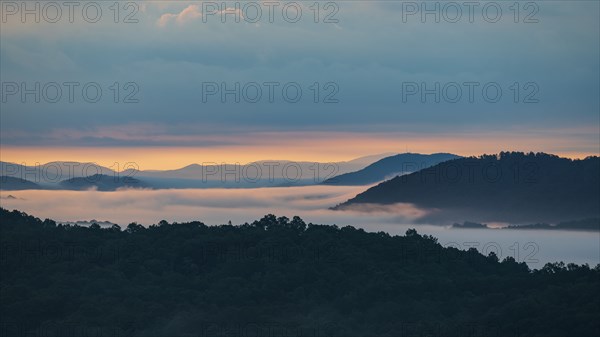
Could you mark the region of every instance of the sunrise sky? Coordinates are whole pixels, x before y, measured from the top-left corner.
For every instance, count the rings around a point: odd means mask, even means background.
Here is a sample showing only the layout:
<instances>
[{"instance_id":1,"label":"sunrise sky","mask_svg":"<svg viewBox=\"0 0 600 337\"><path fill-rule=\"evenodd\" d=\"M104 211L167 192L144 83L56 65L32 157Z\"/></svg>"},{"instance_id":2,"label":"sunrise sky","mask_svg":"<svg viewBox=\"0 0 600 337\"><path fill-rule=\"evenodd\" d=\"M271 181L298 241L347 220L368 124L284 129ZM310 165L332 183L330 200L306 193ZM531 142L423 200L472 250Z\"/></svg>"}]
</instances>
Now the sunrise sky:
<instances>
[{"instance_id":1,"label":"sunrise sky","mask_svg":"<svg viewBox=\"0 0 600 337\"><path fill-rule=\"evenodd\" d=\"M538 2L537 22L516 22L507 4L499 22L489 23L476 10L473 22L465 19L456 23L424 21L418 15L406 16L401 3L382 1L336 2L335 22L323 22L330 9L320 8L318 24L308 2L302 2L303 13L299 22L289 23L277 11L272 24L266 16L256 22L236 22L231 15L224 24L218 14L207 15L201 2L174 2L144 1L134 15L138 23L115 23L108 3L101 2L104 16L96 24L87 23L75 14L75 22L21 22L20 14L10 15L3 6L0 52L2 95L0 119L0 160L31 164L55 161L91 161L103 165L136 161L141 169L170 169L201 162L246 162L265 159L282 159L329 162L388 152L449 152L465 156L511 150L542 151L575 158L600 154L600 133L598 12L600 4L594 1ZM103 90L98 102L87 102L80 89L93 82ZM281 89L291 83L303 91L297 102L288 102ZM234 94L206 93L224 83L226 90L240 84L239 103ZM489 83L503 92L494 103L480 91ZM440 86L438 103L435 94L406 93L422 84L427 91ZM268 101L266 82L276 82L273 102ZM77 82L71 103L65 82ZM476 82L473 99L469 101L466 83ZM263 89L261 99L251 103L256 87L252 83ZM58 85L63 95L54 103L52 98ZM39 104L35 94L20 91L35 89L39 82ZM447 84L454 83L464 91L456 100L455 86ZM456 36L466 38L457 49ZM121 9L120 22L130 10ZM120 95L115 98L115 81Z\"/></svg>"}]
</instances>

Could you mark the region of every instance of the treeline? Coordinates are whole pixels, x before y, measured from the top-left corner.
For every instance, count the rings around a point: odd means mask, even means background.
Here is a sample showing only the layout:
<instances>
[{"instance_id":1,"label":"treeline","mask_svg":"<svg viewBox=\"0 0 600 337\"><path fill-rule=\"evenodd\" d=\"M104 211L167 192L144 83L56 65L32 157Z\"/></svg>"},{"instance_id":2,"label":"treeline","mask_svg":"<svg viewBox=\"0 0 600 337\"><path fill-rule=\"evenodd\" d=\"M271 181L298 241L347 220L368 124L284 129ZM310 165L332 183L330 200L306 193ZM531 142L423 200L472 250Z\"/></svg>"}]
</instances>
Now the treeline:
<instances>
[{"instance_id":1,"label":"treeline","mask_svg":"<svg viewBox=\"0 0 600 337\"><path fill-rule=\"evenodd\" d=\"M0 209L1 274L0 278L1 336L341 336L600 336L600 266L553 263L535 271L509 257L501 261L492 253L487 257L472 249L467 251L442 247L435 238L409 230L405 236L391 236L385 233L368 233L361 229L306 223L299 217L290 218L267 215L256 221L239 225L207 226L201 222L171 223L164 221L147 228L133 222L123 229L116 225L111 228L64 226L19 212Z\"/></svg>"}]
</instances>

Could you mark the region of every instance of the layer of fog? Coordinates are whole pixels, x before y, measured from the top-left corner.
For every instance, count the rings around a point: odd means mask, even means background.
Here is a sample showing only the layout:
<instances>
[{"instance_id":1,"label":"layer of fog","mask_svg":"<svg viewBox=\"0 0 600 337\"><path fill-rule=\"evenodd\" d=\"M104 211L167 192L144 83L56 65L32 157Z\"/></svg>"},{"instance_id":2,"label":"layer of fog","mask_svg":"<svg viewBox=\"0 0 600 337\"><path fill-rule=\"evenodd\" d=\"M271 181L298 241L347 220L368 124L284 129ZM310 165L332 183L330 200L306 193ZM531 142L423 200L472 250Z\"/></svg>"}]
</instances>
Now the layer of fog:
<instances>
[{"instance_id":1,"label":"layer of fog","mask_svg":"<svg viewBox=\"0 0 600 337\"><path fill-rule=\"evenodd\" d=\"M600 232L525 230L455 229L444 226L417 223L430 213L408 204L376 208L372 207L361 211L333 211L328 208L346 200L365 190L365 186L306 186L300 187L243 189L123 190L112 192L84 191L0 191L0 206L9 210L16 209L43 219L48 218L58 221L73 221L94 219L116 223L124 227L133 222L149 225L157 223L163 219L172 222L199 220L209 225L251 222L269 213L290 218L298 214L308 223L350 225L374 232L382 231L395 235L403 235L408 228L416 228L420 234L430 234L438 238L441 244L466 249L472 246L486 254L493 250L501 258L511 256L518 260L527 262L531 267L538 268L547 262L562 261L595 265L600 263ZM465 218L456 221L476 220Z\"/></svg>"}]
</instances>

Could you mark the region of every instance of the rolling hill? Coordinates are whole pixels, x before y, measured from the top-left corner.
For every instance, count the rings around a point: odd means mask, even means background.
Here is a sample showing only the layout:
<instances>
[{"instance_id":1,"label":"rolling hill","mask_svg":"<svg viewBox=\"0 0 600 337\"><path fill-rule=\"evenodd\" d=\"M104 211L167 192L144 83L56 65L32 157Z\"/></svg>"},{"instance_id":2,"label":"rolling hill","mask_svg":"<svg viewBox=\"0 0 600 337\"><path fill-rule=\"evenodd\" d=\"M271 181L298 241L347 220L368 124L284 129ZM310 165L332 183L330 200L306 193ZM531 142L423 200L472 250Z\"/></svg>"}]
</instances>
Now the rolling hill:
<instances>
[{"instance_id":1,"label":"rolling hill","mask_svg":"<svg viewBox=\"0 0 600 337\"><path fill-rule=\"evenodd\" d=\"M20 190L37 189L41 189L40 185L36 184L36 183L28 180L7 176L0 176L0 190Z\"/></svg>"},{"instance_id":2,"label":"rolling hill","mask_svg":"<svg viewBox=\"0 0 600 337\"><path fill-rule=\"evenodd\" d=\"M589 157L583 160L573 160L543 153L504 152L497 155L488 155L450 160L420 171L386 181L333 208L334 209L352 209L358 205L408 203L430 211L426 217L430 220L443 219L458 221L469 219L480 221L547 221L552 223L600 216L600 157Z\"/></svg>"}]
</instances>

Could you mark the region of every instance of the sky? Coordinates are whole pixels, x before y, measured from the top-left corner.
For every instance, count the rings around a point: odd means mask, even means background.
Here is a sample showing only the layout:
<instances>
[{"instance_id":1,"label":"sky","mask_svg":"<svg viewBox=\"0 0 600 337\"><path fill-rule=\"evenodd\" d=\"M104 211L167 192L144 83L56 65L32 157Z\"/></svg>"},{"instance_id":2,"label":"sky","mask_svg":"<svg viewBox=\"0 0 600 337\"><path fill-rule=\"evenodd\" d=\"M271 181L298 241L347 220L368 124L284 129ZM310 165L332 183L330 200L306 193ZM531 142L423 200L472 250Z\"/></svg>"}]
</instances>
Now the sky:
<instances>
[{"instance_id":1,"label":"sky","mask_svg":"<svg viewBox=\"0 0 600 337\"><path fill-rule=\"evenodd\" d=\"M32 164L57 160L92 161L106 165L116 162L137 162L141 169L168 169L201 162L246 162L265 159L336 161L385 152L450 152L466 156L510 150L541 151L577 158L600 154L600 50L599 1L545 1L523 2L515 9L513 2L480 2L472 9L458 2L333 1L329 2L273 2L229 2L220 9L221 2L152 1L122 2L117 11L112 2L82 2L70 12L60 1L56 9L45 2L29 2L30 10L40 3L39 23L33 13L24 15L21 2L2 1L0 39L0 156L2 161Z\"/></svg>"}]
</instances>

